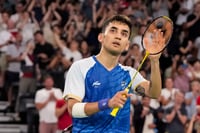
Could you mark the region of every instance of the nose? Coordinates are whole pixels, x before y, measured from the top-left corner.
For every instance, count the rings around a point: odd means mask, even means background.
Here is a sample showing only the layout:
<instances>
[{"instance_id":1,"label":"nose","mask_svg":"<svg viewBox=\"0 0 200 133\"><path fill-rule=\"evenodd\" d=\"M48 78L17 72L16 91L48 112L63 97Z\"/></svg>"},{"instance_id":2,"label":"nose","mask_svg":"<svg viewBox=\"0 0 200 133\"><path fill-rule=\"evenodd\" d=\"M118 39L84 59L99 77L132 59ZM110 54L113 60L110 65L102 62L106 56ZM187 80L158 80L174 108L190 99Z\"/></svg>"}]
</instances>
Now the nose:
<instances>
[{"instance_id":1,"label":"nose","mask_svg":"<svg viewBox=\"0 0 200 133\"><path fill-rule=\"evenodd\" d=\"M120 40L121 40L121 37L116 36L115 39Z\"/></svg>"},{"instance_id":2,"label":"nose","mask_svg":"<svg viewBox=\"0 0 200 133\"><path fill-rule=\"evenodd\" d=\"M121 40L121 36L122 36L120 32L116 32L115 37L115 39L120 40Z\"/></svg>"}]
</instances>

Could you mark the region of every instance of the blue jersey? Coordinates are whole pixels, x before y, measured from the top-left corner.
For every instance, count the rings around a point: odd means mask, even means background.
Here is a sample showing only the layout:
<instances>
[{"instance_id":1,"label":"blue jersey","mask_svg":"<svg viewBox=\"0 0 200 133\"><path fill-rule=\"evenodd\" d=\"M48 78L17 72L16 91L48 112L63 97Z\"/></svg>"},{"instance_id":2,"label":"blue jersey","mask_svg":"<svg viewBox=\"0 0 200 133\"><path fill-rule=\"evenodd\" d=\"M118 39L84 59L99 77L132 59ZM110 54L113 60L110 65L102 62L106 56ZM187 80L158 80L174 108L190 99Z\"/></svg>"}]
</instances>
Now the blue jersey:
<instances>
[{"instance_id":1,"label":"blue jersey","mask_svg":"<svg viewBox=\"0 0 200 133\"><path fill-rule=\"evenodd\" d=\"M122 91L127 87L130 82L133 75L136 71L135 69L119 64L111 70L107 70L100 62L98 62L95 56L94 56L76 62L72 65L67 74L65 85L64 96L67 98L74 98L82 102L96 102L103 99L108 98L112 98L118 91ZM73 133L78 133L76 132L84 133L99 132L104 133L102 132L109 133L128 133L130 125L130 99L128 99L124 106L118 113L116 117L112 117L110 114L113 109L107 109L85 118L73 118ZM142 82L147 81L138 73L132 85L135 86Z\"/></svg>"}]
</instances>

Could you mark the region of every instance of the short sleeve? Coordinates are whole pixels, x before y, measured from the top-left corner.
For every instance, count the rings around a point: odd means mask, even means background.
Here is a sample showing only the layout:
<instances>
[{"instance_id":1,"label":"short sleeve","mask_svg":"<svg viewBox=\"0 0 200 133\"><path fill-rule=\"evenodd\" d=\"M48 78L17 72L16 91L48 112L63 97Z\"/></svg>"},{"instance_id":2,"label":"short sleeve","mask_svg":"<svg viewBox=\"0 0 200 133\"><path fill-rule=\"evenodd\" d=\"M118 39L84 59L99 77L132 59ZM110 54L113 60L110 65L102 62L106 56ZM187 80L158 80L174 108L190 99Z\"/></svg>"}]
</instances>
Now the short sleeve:
<instances>
[{"instance_id":1,"label":"short sleeve","mask_svg":"<svg viewBox=\"0 0 200 133\"><path fill-rule=\"evenodd\" d=\"M79 101L83 101L82 100L85 94L84 81L84 76L82 72L81 71L81 64L76 62L74 63L73 63L68 72L66 78L65 84L64 91L63 95L65 100L69 98L73 98Z\"/></svg>"},{"instance_id":2,"label":"short sleeve","mask_svg":"<svg viewBox=\"0 0 200 133\"><path fill-rule=\"evenodd\" d=\"M48 96L43 96L43 95L42 91L44 90L40 90L36 92L35 101L35 103L40 103L44 102L47 98L49 95L47 93Z\"/></svg>"}]
</instances>

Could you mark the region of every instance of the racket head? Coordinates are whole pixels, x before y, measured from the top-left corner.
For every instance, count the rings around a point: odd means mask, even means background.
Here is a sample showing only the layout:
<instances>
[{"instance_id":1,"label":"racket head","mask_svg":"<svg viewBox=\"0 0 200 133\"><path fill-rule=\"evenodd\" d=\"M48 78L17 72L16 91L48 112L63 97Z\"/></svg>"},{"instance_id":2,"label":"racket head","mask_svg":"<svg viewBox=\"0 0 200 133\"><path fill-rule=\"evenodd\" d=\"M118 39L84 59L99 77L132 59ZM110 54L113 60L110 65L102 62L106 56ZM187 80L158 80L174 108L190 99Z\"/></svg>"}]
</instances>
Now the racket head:
<instances>
[{"instance_id":1,"label":"racket head","mask_svg":"<svg viewBox=\"0 0 200 133\"><path fill-rule=\"evenodd\" d=\"M166 47L170 40L173 33L173 22L169 17L165 16L161 16L152 20L151 22L147 27L142 37L141 43L143 48L148 54L153 55L161 53ZM163 34L164 43L155 43L152 41L154 41L152 36L155 36L156 33L154 32L157 30L159 30L164 33ZM147 42L148 40L148 44Z\"/></svg>"}]
</instances>

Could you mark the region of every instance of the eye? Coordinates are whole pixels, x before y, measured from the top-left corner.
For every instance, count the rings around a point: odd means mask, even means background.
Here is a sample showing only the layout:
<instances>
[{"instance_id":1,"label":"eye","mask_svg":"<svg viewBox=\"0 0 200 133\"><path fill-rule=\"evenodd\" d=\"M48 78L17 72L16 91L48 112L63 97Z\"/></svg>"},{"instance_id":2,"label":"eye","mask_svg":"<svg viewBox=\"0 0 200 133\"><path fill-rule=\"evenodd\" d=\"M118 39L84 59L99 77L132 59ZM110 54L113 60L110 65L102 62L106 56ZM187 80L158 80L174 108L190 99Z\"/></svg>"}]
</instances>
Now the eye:
<instances>
[{"instance_id":1,"label":"eye","mask_svg":"<svg viewBox=\"0 0 200 133\"><path fill-rule=\"evenodd\" d=\"M123 32L121 33L123 37L128 37L128 33L127 32Z\"/></svg>"},{"instance_id":2,"label":"eye","mask_svg":"<svg viewBox=\"0 0 200 133\"><path fill-rule=\"evenodd\" d=\"M111 34L112 33L116 33L116 29L110 29Z\"/></svg>"}]
</instances>

